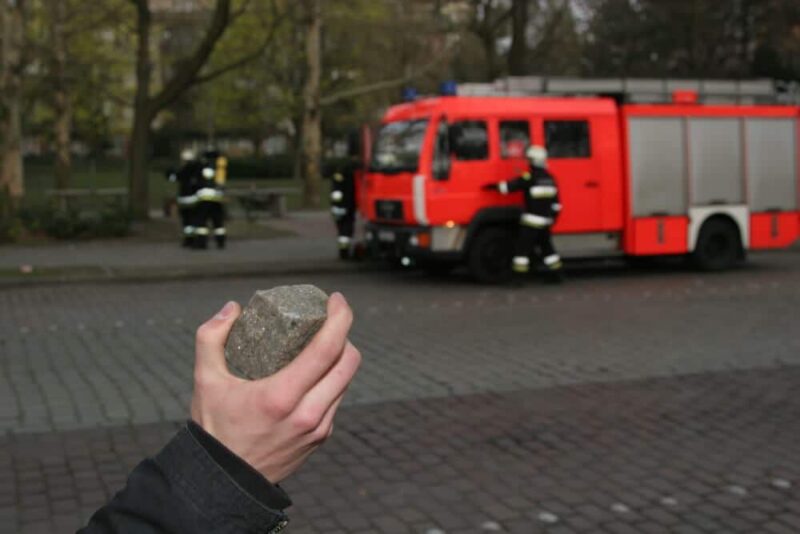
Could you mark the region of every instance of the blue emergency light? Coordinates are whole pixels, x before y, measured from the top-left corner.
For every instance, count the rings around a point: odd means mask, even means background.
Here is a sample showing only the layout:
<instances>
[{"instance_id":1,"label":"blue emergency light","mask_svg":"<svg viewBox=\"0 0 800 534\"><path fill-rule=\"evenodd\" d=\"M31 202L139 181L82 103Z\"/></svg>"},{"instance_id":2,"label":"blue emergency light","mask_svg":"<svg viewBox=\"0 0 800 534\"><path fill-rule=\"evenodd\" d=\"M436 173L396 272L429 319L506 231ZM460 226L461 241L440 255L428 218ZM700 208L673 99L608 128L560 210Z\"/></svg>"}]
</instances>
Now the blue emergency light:
<instances>
[{"instance_id":1,"label":"blue emergency light","mask_svg":"<svg viewBox=\"0 0 800 534\"><path fill-rule=\"evenodd\" d=\"M440 83L439 92L441 96L457 96L457 85L456 81L452 80L448 80Z\"/></svg>"},{"instance_id":2,"label":"blue emergency light","mask_svg":"<svg viewBox=\"0 0 800 534\"><path fill-rule=\"evenodd\" d=\"M405 86L407 87L403 87L402 92L401 91L403 101L407 102L411 102L415 101L418 97L418 92L416 88L409 86Z\"/></svg>"}]
</instances>

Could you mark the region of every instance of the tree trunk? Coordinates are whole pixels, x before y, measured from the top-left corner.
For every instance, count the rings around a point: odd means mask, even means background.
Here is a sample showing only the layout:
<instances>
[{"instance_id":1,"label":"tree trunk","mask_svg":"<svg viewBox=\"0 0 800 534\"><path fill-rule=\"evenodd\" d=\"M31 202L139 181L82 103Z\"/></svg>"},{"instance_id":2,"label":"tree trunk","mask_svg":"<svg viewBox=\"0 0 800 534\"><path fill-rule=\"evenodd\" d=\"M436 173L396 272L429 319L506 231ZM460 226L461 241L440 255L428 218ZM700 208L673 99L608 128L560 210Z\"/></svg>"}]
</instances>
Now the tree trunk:
<instances>
[{"instance_id":1,"label":"tree trunk","mask_svg":"<svg viewBox=\"0 0 800 534\"><path fill-rule=\"evenodd\" d=\"M143 0L137 4L137 37L136 68L136 87L132 131L129 146L129 207L132 215L137 219L148 219L149 205L148 193L149 165L149 147L151 123L154 117L151 108L149 92L152 69L150 50L151 15L147 1Z\"/></svg>"},{"instance_id":2,"label":"tree trunk","mask_svg":"<svg viewBox=\"0 0 800 534\"><path fill-rule=\"evenodd\" d=\"M172 77L166 81L160 91L154 95L150 96L150 85L153 67L150 55L150 39L152 16L148 0L132 0L137 10L136 94L135 92L133 125L129 147L129 193L131 214L138 219L148 218L149 204L148 193L151 126L158 113L172 104L192 85L213 79L229 69L220 69L214 74L208 74L199 78L198 74L210 57L217 43L224 33L231 20L231 0L216 0L208 29L192 54L177 66Z\"/></svg>"},{"instance_id":3,"label":"tree trunk","mask_svg":"<svg viewBox=\"0 0 800 534\"><path fill-rule=\"evenodd\" d=\"M69 187L71 167L71 132L72 110L67 83L66 71L67 57L65 34L66 14L66 0L54 0L51 33L53 51L52 78L54 90L53 101L53 106L55 114L55 131L56 153L55 164L56 186L60 190Z\"/></svg>"},{"instance_id":4,"label":"tree trunk","mask_svg":"<svg viewBox=\"0 0 800 534\"><path fill-rule=\"evenodd\" d=\"M322 24L321 9L321 0L305 0L307 15L306 52L307 73L303 95L304 103L302 129L304 168L304 186L303 203L306 208L318 208L321 204L321 178L320 165L322 148L321 139L320 92L321 58L321 28Z\"/></svg>"},{"instance_id":5,"label":"tree trunk","mask_svg":"<svg viewBox=\"0 0 800 534\"><path fill-rule=\"evenodd\" d=\"M0 58L0 190L6 190L14 200L21 198L24 193L24 182L22 154L21 102L22 94L22 76L24 68L23 54L24 42L24 16L22 0L4 2L0 7L0 27L2 31Z\"/></svg>"},{"instance_id":6,"label":"tree trunk","mask_svg":"<svg viewBox=\"0 0 800 534\"><path fill-rule=\"evenodd\" d=\"M529 0L513 0L512 5L512 40L510 49L508 55L508 60L509 74L513 76L521 76L529 74L527 67L527 30L529 18Z\"/></svg>"},{"instance_id":7,"label":"tree trunk","mask_svg":"<svg viewBox=\"0 0 800 534\"><path fill-rule=\"evenodd\" d=\"M138 102L134 114L133 128L130 141L129 152L129 198L131 214L137 219L142 220L149 218L149 166L151 127L153 118L148 109L138 110Z\"/></svg>"}]
</instances>

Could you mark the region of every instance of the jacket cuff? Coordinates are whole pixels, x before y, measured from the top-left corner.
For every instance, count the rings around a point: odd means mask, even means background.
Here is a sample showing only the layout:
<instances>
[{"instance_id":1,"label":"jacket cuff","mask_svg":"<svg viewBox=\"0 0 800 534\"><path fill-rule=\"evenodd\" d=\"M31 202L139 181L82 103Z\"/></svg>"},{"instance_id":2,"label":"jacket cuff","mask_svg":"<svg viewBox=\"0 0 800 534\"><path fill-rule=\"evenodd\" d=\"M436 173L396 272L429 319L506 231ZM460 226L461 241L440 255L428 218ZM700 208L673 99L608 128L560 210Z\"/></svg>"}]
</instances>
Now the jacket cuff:
<instances>
[{"instance_id":1,"label":"jacket cuff","mask_svg":"<svg viewBox=\"0 0 800 534\"><path fill-rule=\"evenodd\" d=\"M190 420L154 459L173 484L200 510L204 510L212 517L235 519L236 523L251 525L254 531L282 526L288 521L282 510L291 505L291 501L283 490L269 482L247 463L237 456L195 423Z\"/></svg>"}]
</instances>

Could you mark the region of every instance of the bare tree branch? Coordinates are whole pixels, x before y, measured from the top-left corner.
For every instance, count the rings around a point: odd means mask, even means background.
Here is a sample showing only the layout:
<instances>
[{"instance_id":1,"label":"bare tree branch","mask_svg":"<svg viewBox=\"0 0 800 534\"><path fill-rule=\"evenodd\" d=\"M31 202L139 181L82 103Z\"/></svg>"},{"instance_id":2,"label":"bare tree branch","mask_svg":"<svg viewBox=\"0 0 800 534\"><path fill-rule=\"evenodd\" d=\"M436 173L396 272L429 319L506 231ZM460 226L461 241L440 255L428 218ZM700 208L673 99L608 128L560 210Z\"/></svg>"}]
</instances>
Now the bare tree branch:
<instances>
[{"instance_id":1,"label":"bare tree branch","mask_svg":"<svg viewBox=\"0 0 800 534\"><path fill-rule=\"evenodd\" d=\"M205 74L195 76L192 85L199 85L212 80L252 62L259 58L275 39L278 30L288 16L288 12L286 11L279 15L274 20L269 32L260 45L251 52L236 60Z\"/></svg>"},{"instance_id":2,"label":"bare tree branch","mask_svg":"<svg viewBox=\"0 0 800 534\"><path fill-rule=\"evenodd\" d=\"M217 0L215 8L210 25L202 41L192 55L181 63L175 74L156 95L150 98L151 110L154 114L168 106L180 97L184 90L191 85L200 70L208 59L217 43L227 28L230 20L231 10L231 0ZM148 0L131 0L135 2L145 2Z\"/></svg>"},{"instance_id":3,"label":"bare tree branch","mask_svg":"<svg viewBox=\"0 0 800 534\"><path fill-rule=\"evenodd\" d=\"M397 78L379 81L369 84L345 90L320 98L319 106L329 106L344 100L369 93L398 87L405 83L424 75L449 57L451 51L458 43L445 48L442 53L418 70L414 71L410 71L407 75Z\"/></svg>"}]
</instances>

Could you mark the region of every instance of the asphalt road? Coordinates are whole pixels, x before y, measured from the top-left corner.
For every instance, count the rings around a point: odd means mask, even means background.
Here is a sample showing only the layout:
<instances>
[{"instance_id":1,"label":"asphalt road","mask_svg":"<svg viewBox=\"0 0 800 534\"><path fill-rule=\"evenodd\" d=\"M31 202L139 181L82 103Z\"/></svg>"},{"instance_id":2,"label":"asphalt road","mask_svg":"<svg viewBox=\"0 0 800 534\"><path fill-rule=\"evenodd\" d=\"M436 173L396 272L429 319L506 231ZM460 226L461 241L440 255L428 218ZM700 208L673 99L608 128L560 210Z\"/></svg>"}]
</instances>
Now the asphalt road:
<instances>
[{"instance_id":1,"label":"asphalt road","mask_svg":"<svg viewBox=\"0 0 800 534\"><path fill-rule=\"evenodd\" d=\"M800 339L797 335L797 312L800 301L800 253L790 253L754 255L747 267L723 274L700 274L672 264L637 270L618 265L573 265L566 286L552 287L532 282L522 289L477 286L462 275L434 279L415 273L385 271L312 276L202 280L162 283L49 286L2 290L0 300L0 468L10 476L0 476L0 532L50 532L74 528L124 482L126 472L145 454L155 452L184 417L190 395L193 330L230 298L245 302L254 289L307 281L345 294L357 314L352 337L365 359L341 411L336 432L320 453L286 486L294 500L291 532L800 532Z\"/></svg>"}]
</instances>

